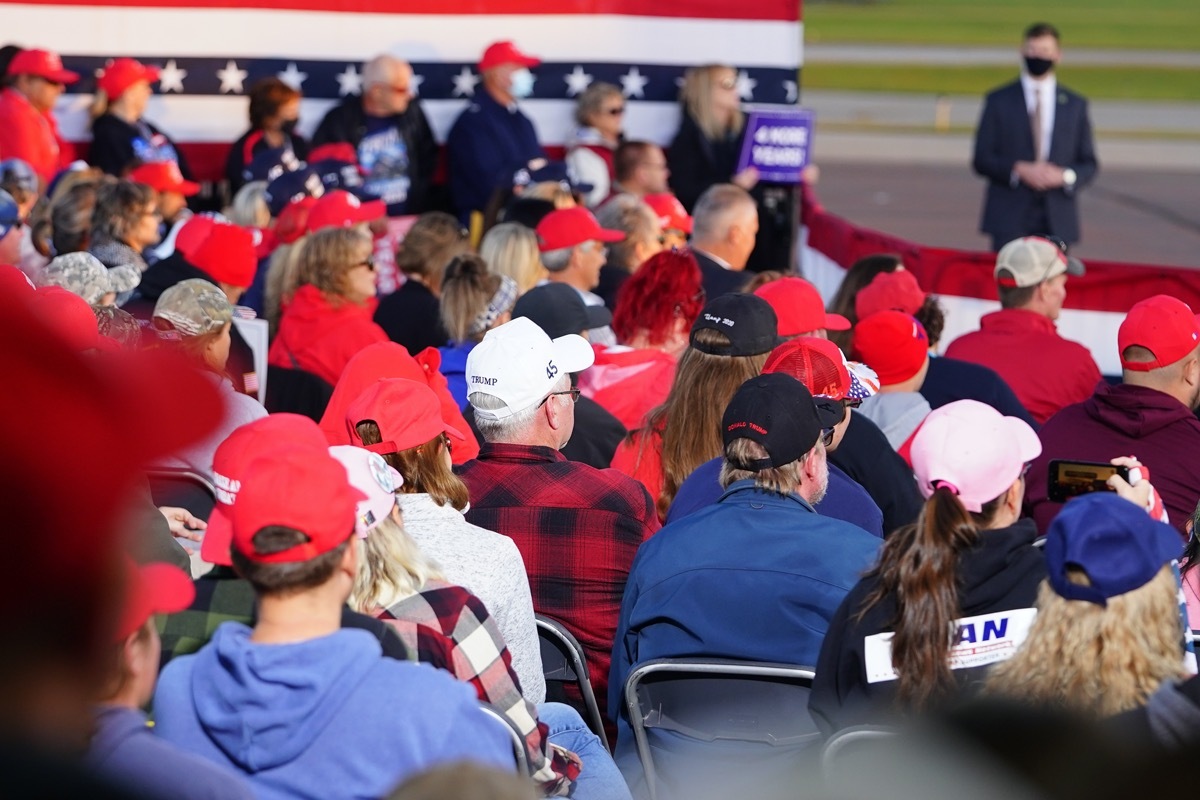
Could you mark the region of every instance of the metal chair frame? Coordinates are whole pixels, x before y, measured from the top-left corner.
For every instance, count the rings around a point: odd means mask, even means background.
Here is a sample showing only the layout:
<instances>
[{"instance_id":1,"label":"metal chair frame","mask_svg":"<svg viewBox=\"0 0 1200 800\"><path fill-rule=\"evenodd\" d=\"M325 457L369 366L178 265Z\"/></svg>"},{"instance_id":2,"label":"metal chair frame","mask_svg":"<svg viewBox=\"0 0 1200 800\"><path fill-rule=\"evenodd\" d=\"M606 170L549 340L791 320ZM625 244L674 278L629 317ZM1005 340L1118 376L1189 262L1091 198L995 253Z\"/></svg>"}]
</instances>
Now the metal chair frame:
<instances>
[{"instance_id":1,"label":"metal chair frame","mask_svg":"<svg viewBox=\"0 0 1200 800\"><path fill-rule=\"evenodd\" d=\"M541 615L534 615L539 638L545 681L574 683L578 686L587 712L586 722L591 730L598 735L607 749L612 752L604 727L604 722L592 687L584 649L575 636L560 623Z\"/></svg>"}]
</instances>

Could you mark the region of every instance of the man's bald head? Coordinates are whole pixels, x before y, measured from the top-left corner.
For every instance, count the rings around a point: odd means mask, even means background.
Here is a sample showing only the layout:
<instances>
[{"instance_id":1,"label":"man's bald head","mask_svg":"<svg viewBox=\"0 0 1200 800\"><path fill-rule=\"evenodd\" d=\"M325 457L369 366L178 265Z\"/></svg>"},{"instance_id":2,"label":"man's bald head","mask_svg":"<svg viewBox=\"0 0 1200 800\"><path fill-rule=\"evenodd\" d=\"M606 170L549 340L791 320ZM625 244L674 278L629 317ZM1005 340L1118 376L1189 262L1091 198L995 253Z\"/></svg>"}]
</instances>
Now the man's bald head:
<instances>
[{"instance_id":1,"label":"man's bald head","mask_svg":"<svg viewBox=\"0 0 1200 800\"><path fill-rule=\"evenodd\" d=\"M732 184L718 184L711 187L702 194L694 207L692 243L694 247L724 260L735 269L743 269L753 247L758 228L757 210L755 201L748 192Z\"/></svg>"},{"instance_id":2,"label":"man's bald head","mask_svg":"<svg viewBox=\"0 0 1200 800\"><path fill-rule=\"evenodd\" d=\"M389 116L405 113L412 97L412 70L410 65L403 60L387 54L382 54L364 64L363 75L364 88L363 95L364 110L374 116Z\"/></svg>"}]
</instances>

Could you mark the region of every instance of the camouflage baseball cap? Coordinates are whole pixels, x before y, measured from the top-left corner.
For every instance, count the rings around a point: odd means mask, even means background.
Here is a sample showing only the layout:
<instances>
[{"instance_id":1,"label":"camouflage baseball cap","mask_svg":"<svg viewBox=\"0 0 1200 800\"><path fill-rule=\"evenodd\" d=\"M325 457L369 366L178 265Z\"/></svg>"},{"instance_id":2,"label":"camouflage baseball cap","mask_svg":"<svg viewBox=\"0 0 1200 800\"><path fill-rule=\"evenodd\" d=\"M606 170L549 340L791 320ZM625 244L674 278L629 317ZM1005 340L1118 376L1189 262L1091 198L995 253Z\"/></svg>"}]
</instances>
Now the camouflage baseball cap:
<instances>
[{"instance_id":1,"label":"camouflage baseball cap","mask_svg":"<svg viewBox=\"0 0 1200 800\"><path fill-rule=\"evenodd\" d=\"M86 252L73 252L56 257L46 265L37 277L36 282L39 288L47 286L58 286L79 296L92 305L98 304L105 294L127 292L138 286L142 276L136 267L120 266L108 269L94 256Z\"/></svg>"},{"instance_id":2,"label":"camouflage baseball cap","mask_svg":"<svg viewBox=\"0 0 1200 800\"><path fill-rule=\"evenodd\" d=\"M116 342L123 349L133 350L138 348L142 338L141 325L136 318L127 312L114 306L97 306L93 305L92 310L97 320L98 330L101 335Z\"/></svg>"},{"instance_id":3,"label":"camouflage baseball cap","mask_svg":"<svg viewBox=\"0 0 1200 800\"><path fill-rule=\"evenodd\" d=\"M155 320L162 320L170 324L174 330L185 336L198 336L219 330L232 321L233 309L225 294L215 285L203 279L188 279L168 288L159 298L153 314Z\"/></svg>"}]
</instances>

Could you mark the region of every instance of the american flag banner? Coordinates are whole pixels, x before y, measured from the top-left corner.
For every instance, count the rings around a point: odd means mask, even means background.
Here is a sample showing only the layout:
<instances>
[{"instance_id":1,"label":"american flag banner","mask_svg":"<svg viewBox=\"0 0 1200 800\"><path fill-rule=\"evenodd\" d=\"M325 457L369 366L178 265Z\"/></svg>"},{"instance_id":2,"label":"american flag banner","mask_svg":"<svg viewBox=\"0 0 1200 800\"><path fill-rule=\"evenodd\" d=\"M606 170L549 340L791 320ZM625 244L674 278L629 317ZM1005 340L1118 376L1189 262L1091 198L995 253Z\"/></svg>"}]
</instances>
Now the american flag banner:
<instances>
[{"instance_id":1,"label":"american flag banner","mask_svg":"<svg viewBox=\"0 0 1200 800\"><path fill-rule=\"evenodd\" d=\"M246 92L256 79L274 74L303 91L300 132L310 134L329 107L345 96L361 92L363 62L380 53L391 53L412 63L417 94L439 140L443 140L460 110L480 87L476 64L487 44L504 38L541 59L532 97L521 103L546 147L562 145L573 126L573 99L595 80L617 84L628 100L626 136L668 143L678 125L678 85L687 66L721 61L738 67L738 92L746 104L796 104L803 45L800 0L557 0L193 0L181 5L158 0L129 0L118 5L99 0L70 3L35 0L28 2L1 2L6 40L59 51L67 67L85 76L60 101L58 116L63 134L73 141L86 142L95 71L110 57L129 56L162 68L161 80L144 116L185 147L199 171L207 173L223 159L224 148L247 128Z\"/></svg>"}]
</instances>

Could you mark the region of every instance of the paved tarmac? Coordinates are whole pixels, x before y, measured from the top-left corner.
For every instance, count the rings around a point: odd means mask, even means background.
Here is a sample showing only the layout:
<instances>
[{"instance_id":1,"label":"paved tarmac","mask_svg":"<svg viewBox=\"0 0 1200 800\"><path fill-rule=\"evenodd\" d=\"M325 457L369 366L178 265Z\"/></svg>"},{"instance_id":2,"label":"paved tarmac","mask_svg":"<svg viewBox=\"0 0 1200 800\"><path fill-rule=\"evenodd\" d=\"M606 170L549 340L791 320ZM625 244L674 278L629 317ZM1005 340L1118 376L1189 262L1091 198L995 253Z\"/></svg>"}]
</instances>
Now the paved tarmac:
<instances>
[{"instance_id":1,"label":"paved tarmac","mask_svg":"<svg viewBox=\"0 0 1200 800\"><path fill-rule=\"evenodd\" d=\"M804 44L804 63L864 63L972 65L1012 65L1015 69L1019 63L1017 42L1012 47L861 44L852 43L836 44L809 43ZM1064 65L1095 66L1140 66L1200 68L1200 52L1182 50L1178 51L1161 51L1106 49L1074 49L1069 44L1063 48L1063 61Z\"/></svg>"}]
</instances>

